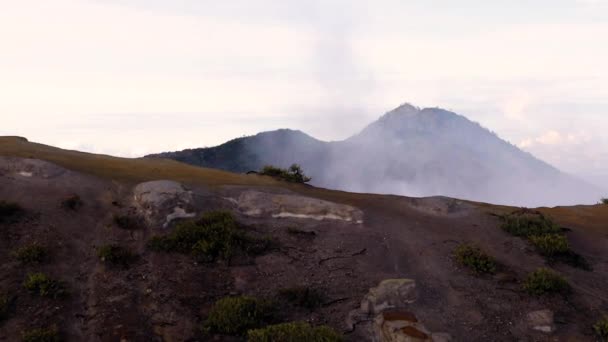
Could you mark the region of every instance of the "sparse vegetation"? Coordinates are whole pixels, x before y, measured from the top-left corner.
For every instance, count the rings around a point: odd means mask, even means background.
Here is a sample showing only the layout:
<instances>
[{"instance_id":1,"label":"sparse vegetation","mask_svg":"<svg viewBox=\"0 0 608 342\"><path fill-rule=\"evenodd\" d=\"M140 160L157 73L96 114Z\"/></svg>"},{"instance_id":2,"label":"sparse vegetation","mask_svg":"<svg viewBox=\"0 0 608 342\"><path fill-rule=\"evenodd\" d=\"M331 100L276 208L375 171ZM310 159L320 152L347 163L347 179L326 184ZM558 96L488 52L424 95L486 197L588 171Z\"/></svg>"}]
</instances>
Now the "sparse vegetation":
<instances>
[{"instance_id":1,"label":"sparse vegetation","mask_svg":"<svg viewBox=\"0 0 608 342\"><path fill-rule=\"evenodd\" d=\"M82 207L83 203L82 199L78 195L74 194L70 195L63 199L61 203L61 207L67 210L69 210L76 211Z\"/></svg>"},{"instance_id":2,"label":"sparse vegetation","mask_svg":"<svg viewBox=\"0 0 608 342\"><path fill-rule=\"evenodd\" d=\"M264 328L252 330L248 331L248 341L251 342L339 342L343 341L343 337L332 329L330 327L324 326L313 327L307 323L301 322L289 322L291 323L286 323L268 326Z\"/></svg>"},{"instance_id":3,"label":"sparse vegetation","mask_svg":"<svg viewBox=\"0 0 608 342\"><path fill-rule=\"evenodd\" d=\"M136 260L137 256L130 251L126 248L118 245L112 244L104 245L98 248L97 253L101 261L108 263L115 266L119 266L128 267L132 262Z\"/></svg>"},{"instance_id":4,"label":"sparse vegetation","mask_svg":"<svg viewBox=\"0 0 608 342\"><path fill-rule=\"evenodd\" d=\"M265 166L260 172L261 175L269 176L275 178L283 180L288 182L299 183L306 183L311 181L311 178L306 176L301 168L301 166L297 164L292 164L288 169L284 169L280 168L270 165Z\"/></svg>"},{"instance_id":5,"label":"sparse vegetation","mask_svg":"<svg viewBox=\"0 0 608 342\"><path fill-rule=\"evenodd\" d=\"M59 298L64 297L67 293L64 285L62 282L49 278L46 274L42 273L31 273L27 275L27 276L25 281L23 285L25 289L26 289L32 293L38 295L42 297Z\"/></svg>"},{"instance_id":6,"label":"sparse vegetation","mask_svg":"<svg viewBox=\"0 0 608 342\"><path fill-rule=\"evenodd\" d=\"M525 291L532 295L539 296L547 294L560 293L565 294L570 291L570 286L566 280L559 274L547 268L540 268L528 275L528 276L523 285Z\"/></svg>"},{"instance_id":7,"label":"sparse vegetation","mask_svg":"<svg viewBox=\"0 0 608 342\"><path fill-rule=\"evenodd\" d=\"M0 293L0 324L4 321L8 319L12 313L13 305L13 299L9 295L4 293Z\"/></svg>"},{"instance_id":8,"label":"sparse vegetation","mask_svg":"<svg viewBox=\"0 0 608 342\"><path fill-rule=\"evenodd\" d=\"M48 251L43 247L36 243L30 245L24 246L16 250L13 254L15 258L19 261L24 264L32 264L41 263L47 260L48 256Z\"/></svg>"},{"instance_id":9,"label":"sparse vegetation","mask_svg":"<svg viewBox=\"0 0 608 342\"><path fill-rule=\"evenodd\" d=\"M15 221L21 217L25 212L25 211L19 204L11 202L0 200L0 223L11 223Z\"/></svg>"},{"instance_id":10,"label":"sparse vegetation","mask_svg":"<svg viewBox=\"0 0 608 342\"><path fill-rule=\"evenodd\" d=\"M62 340L58 332L56 327L52 327L49 328L34 329L27 331L22 334L22 342L61 342Z\"/></svg>"},{"instance_id":11,"label":"sparse vegetation","mask_svg":"<svg viewBox=\"0 0 608 342\"><path fill-rule=\"evenodd\" d=\"M593 327L595 333L600 342L608 342L608 315L606 315L596 323Z\"/></svg>"},{"instance_id":12,"label":"sparse vegetation","mask_svg":"<svg viewBox=\"0 0 608 342\"><path fill-rule=\"evenodd\" d=\"M531 244L534 245L538 252L547 258L549 262L554 262L559 261L581 269L590 271L592 268L585 258L571 250L569 244L567 237L562 233L562 229L548 217L539 212L528 209L522 209L503 217L503 229L513 235L528 239Z\"/></svg>"},{"instance_id":13,"label":"sparse vegetation","mask_svg":"<svg viewBox=\"0 0 608 342\"><path fill-rule=\"evenodd\" d=\"M116 215L113 217L113 221L119 228L127 230L136 230L141 228L142 226L142 220L138 217L136 217L128 215Z\"/></svg>"},{"instance_id":14,"label":"sparse vegetation","mask_svg":"<svg viewBox=\"0 0 608 342\"><path fill-rule=\"evenodd\" d=\"M503 217L503 221L502 228L506 231L513 235L520 237L528 238L532 236L540 236L546 234L557 234L561 232L560 227L549 218L541 213L526 209L521 210Z\"/></svg>"},{"instance_id":15,"label":"sparse vegetation","mask_svg":"<svg viewBox=\"0 0 608 342\"><path fill-rule=\"evenodd\" d=\"M232 215L228 212L211 212L202 216L198 221L186 221L178 224L171 233L165 236L155 236L148 243L149 248L156 251L175 252L190 254L203 261L213 261L217 259L229 260L236 252L241 251L249 255L258 255L274 247L274 241L269 238L256 238L248 235L242 230L238 226Z\"/></svg>"},{"instance_id":16,"label":"sparse vegetation","mask_svg":"<svg viewBox=\"0 0 608 342\"><path fill-rule=\"evenodd\" d=\"M228 335L244 335L248 330L259 328L266 325L272 320L273 316L272 308L270 304L262 300L253 297L241 296L239 297L230 297L224 298L216 302L212 308L207 319L204 324L204 330L209 333L218 333Z\"/></svg>"},{"instance_id":17,"label":"sparse vegetation","mask_svg":"<svg viewBox=\"0 0 608 342\"><path fill-rule=\"evenodd\" d=\"M479 247L468 244L460 244L454 251L454 258L459 264L466 267L477 274L492 274L496 272L496 263L494 259L479 248Z\"/></svg>"},{"instance_id":18,"label":"sparse vegetation","mask_svg":"<svg viewBox=\"0 0 608 342\"><path fill-rule=\"evenodd\" d=\"M547 257L553 257L557 255L567 253L570 251L570 247L568 241L566 237L560 234L546 234L542 235L536 236L531 236L529 239L532 244L536 247L539 253Z\"/></svg>"},{"instance_id":19,"label":"sparse vegetation","mask_svg":"<svg viewBox=\"0 0 608 342\"><path fill-rule=\"evenodd\" d=\"M297 306L303 307L309 309L315 309L321 306L325 302L327 298L320 290L308 287L299 286L279 290L279 295L285 299L289 302Z\"/></svg>"}]
</instances>

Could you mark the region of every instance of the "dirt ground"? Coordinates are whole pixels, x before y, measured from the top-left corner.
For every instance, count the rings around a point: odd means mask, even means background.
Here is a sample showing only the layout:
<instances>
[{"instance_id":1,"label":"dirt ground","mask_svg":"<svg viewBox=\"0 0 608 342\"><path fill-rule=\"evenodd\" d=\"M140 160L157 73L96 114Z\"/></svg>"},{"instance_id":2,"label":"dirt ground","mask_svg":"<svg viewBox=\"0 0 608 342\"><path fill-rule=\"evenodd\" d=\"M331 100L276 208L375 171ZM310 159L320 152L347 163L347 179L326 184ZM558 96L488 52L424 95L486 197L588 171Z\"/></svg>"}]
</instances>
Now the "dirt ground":
<instances>
[{"instance_id":1,"label":"dirt ground","mask_svg":"<svg viewBox=\"0 0 608 342\"><path fill-rule=\"evenodd\" d=\"M278 241L278 249L256 258L206 264L195 262L190 256L152 252L145 247L149 237L164 232L160 226L146 226L136 230L120 229L113 221L113 216L128 213L133 204L132 191L137 182L113 179L82 173L44 162L0 157L0 199L18 203L25 208L25 216L13 223L0 223L0 291L16 296L15 309L10 319L0 323L0 341L18 341L23 331L33 328L56 326L68 341L205 341L198 328L214 302L225 296L244 294L275 300L280 289L295 286L305 286L320 289L328 298L320 309L311 310L280 304L280 311L285 321L302 320L315 324L327 324L345 334L346 341L364 341L370 339L364 323L353 330L345 323L350 311L357 308L368 291L385 279L406 278L416 280L418 298L409 308L430 331L448 333L454 341L594 341L592 326L608 308L608 221L598 223L596 217L580 218L562 208L554 209L557 221L570 230L567 234L573 249L592 263L593 271L586 271L563 264L551 265L569 281L575 291L567 298L556 296L538 298L521 291L521 283L527 273L547 264L526 241L503 232L498 217L489 214L511 209L442 198L416 199L395 196L353 195L305 187L296 189L269 185L209 186L194 182L184 182L196 199L193 205L197 213L220 209L232 211L240 223L257 235L269 235ZM252 189L262 192L303 195L353 206L363 213L363 223L288 217L246 216L227 198ZM498 274L478 277L454 263L451 252L463 242L474 242L495 257L501 265ZM27 292L22 285L27 273L42 271L66 283L70 295L64 299L40 298ZM116 242L137 252L139 259L128 269L107 266L97 258L96 247ZM12 251L35 241L51 250L49 263L24 266L11 256ZM555 313L556 332L547 334L531 330L526 319L527 313L548 308ZM77 212L63 209L60 202L72 193L79 195L84 204ZM571 208L572 211L589 212L586 208ZM215 340L239 340L217 336ZM294 230L312 233L294 235Z\"/></svg>"}]
</instances>

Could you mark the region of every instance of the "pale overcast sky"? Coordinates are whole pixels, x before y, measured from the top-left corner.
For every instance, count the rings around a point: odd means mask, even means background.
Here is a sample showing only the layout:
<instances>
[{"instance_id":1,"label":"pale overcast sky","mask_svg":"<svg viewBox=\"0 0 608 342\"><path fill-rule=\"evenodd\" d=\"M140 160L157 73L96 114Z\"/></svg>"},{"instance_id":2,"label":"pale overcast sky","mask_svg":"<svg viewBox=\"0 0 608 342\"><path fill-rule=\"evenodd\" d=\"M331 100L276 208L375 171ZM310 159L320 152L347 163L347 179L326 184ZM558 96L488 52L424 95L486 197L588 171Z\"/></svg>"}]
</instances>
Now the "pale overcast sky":
<instances>
[{"instance_id":1,"label":"pale overcast sky","mask_svg":"<svg viewBox=\"0 0 608 342\"><path fill-rule=\"evenodd\" d=\"M138 156L153 152L216 145L231 138L283 127L300 129L320 139L333 140L348 137L385 112L406 101L421 107L442 107L460 113L498 133L502 137L558 167L602 186L608 182L608 0L415 1L399 0L231 0L0 0L0 135L21 135L38 142L64 147L125 156Z\"/></svg>"}]
</instances>

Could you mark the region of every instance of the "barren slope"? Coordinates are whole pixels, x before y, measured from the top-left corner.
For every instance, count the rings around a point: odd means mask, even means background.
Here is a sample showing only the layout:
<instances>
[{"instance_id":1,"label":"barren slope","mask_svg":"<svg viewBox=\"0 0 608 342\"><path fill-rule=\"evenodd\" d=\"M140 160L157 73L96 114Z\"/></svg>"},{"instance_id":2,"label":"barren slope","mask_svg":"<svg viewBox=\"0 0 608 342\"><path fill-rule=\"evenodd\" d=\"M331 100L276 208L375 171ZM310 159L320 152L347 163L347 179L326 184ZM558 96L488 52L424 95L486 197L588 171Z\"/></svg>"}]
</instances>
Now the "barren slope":
<instances>
[{"instance_id":1,"label":"barren slope","mask_svg":"<svg viewBox=\"0 0 608 342\"><path fill-rule=\"evenodd\" d=\"M313 324L328 324L351 341L372 340L374 322L365 319L361 303L370 290L386 279L413 279L416 285L415 300L398 309L414 315L424 327L417 327L430 339L439 340L449 335L453 341L593 341L592 325L608 308L608 295L604 287L608 280L608 206L584 206L540 209L565 227L573 250L587 259L594 271L587 271L559 263L550 266L568 279L574 290L568 297L556 296L535 297L522 291L521 284L527 273L547 263L526 241L503 232L497 215L516 209L436 197L423 199L346 193L284 183L257 176L248 176L194 167L172 161L152 159L126 159L75 152L27 142L18 138L0 138L0 200L15 202L25 208L25 215L14 222L0 222L0 291L16 297L13 313L0 324L0 340L15 341L27 329L56 325L67 341L203 341L213 338L203 336L197 327L205 320L213 303L224 297L243 294L274 300L283 321L305 320ZM275 238L278 247L256 257L240 257L228 262L198 263L189 255L153 252L146 245L152 235L167 234L174 227L162 228L164 218L176 208L198 215L218 209L231 211L250 234ZM463 242L474 242L493 256L502 265L495 275L476 276L453 261L452 251ZM27 273L41 271L65 282L70 295L63 299L39 298L21 287ZM283 303L277 295L278 290L298 285L318 289L327 296L320 307L311 310ZM112 267L99 260L95 248L108 243L121 244L140 256L129 268ZM158 180L175 180L184 186L183 202L146 202L156 189L165 189L175 183L152 183L144 193L138 193L139 183ZM24 265L12 257L10 252L36 241L50 250L49 261L38 265ZM534 330L526 314L544 309L554 312L555 332L544 333ZM135 230L120 229L113 217L126 215L141 216L150 219ZM74 193L82 199L83 207L74 212L60 207L63 199ZM157 197L174 199L168 191L160 190ZM239 341L239 337L216 336L218 340ZM401 299L394 293L386 294L393 300Z\"/></svg>"}]
</instances>

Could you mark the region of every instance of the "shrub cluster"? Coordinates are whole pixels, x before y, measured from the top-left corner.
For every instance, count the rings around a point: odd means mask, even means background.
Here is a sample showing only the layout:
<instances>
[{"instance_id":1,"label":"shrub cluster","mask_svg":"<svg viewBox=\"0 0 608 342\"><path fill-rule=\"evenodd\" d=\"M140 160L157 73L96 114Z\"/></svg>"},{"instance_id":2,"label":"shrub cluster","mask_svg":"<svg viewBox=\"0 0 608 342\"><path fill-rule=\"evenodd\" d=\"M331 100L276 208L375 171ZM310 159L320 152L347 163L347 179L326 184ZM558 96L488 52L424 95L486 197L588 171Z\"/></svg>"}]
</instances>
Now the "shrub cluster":
<instances>
[{"instance_id":1,"label":"shrub cluster","mask_svg":"<svg viewBox=\"0 0 608 342\"><path fill-rule=\"evenodd\" d=\"M529 238L530 241L536 248L541 254L547 257L554 257L563 254L567 253L571 250L567 239L564 235L558 234L545 234L543 235L536 235Z\"/></svg>"},{"instance_id":2,"label":"shrub cluster","mask_svg":"<svg viewBox=\"0 0 608 342\"><path fill-rule=\"evenodd\" d=\"M269 176L272 177L289 182L298 183L306 183L312 180L311 178L306 176L301 168L301 166L297 164L293 164L287 169L279 168L274 166L268 165L263 168L260 172L261 175Z\"/></svg>"},{"instance_id":3,"label":"shrub cluster","mask_svg":"<svg viewBox=\"0 0 608 342\"><path fill-rule=\"evenodd\" d=\"M27 276L25 281L23 285L25 289L26 289L32 293L44 297L59 298L63 297L67 294L65 286L62 282L49 278L46 274L42 273L31 273L27 275Z\"/></svg>"},{"instance_id":4,"label":"shrub cluster","mask_svg":"<svg viewBox=\"0 0 608 342\"><path fill-rule=\"evenodd\" d=\"M262 327L268 324L273 318L274 314L270 303L258 299L253 297L242 296L238 297L230 297L224 298L216 302L212 308L207 319L204 324L204 330L209 333L217 333L229 335L244 335L248 330Z\"/></svg>"},{"instance_id":5,"label":"shrub cluster","mask_svg":"<svg viewBox=\"0 0 608 342\"><path fill-rule=\"evenodd\" d=\"M608 342L608 314L601 319L593 326L594 330L595 333L599 340L603 342Z\"/></svg>"},{"instance_id":6,"label":"shrub cluster","mask_svg":"<svg viewBox=\"0 0 608 342\"><path fill-rule=\"evenodd\" d=\"M454 259L460 264L468 268L477 274L492 274L496 272L497 265L494 259L479 248L469 244L460 244L454 251Z\"/></svg>"},{"instance_id":7,"label":"shrub cluster","mask_svg":"<svg viewBox=\"0 0 608 342\"><path fill-rule=\"evenodd\" d=\"M502 228L506 231L515 236L526 238L533 236L539 236L547 234L557 234L561 232L560 227L549 218L541 213L525 209L522 210L503 217L503 221Z\"/></svg>"},{"instance_id":8,"label":"shrub cluster","mask_svg":"<svg viewBox=\"0 0 608 342\"><path fill-rule=\"evenodd\" d=\"M20 248L13 252L13 256L19 261L24 264L32 264L41 263L47 260L48 256L48 253L46 249L35 242L34 244L28 245Z\"/></svg>"},{"instance_id":9,"label":"shrub cluster","mask_svg":"<svg viewBox=\"0 0 608 342\"><path fill-rule=\"evenodd\" d=\"M62 340L56 328L54 327L50 328L34 329L24 332L22 335L22 342L61 342Z\"/></svg>"},{"instance_id":10,"label":"shrub cluster","mask_svg":"<svg viewBox=\"0 0 608 342\"><path fill-rule=\"evenodd\" d=\"M546 294L560 293L567 294L570 290L570 286L566 280L561 275L547 268L540 268L530 274L529 274L523 285L524 290L530 294L538 296Z\"/></svg>"},{"instance_id":11,"label":"shrub cluster","mask_svg":"<svg viewBox=\"0 0 608 342\"><path fill-rule=\"evenodd\" d=\"M82 199L78 195L74 194L69 196L68 196L62 200L61 205L61 207L67 210L69 210L76 211L82 207L83 203Z\"/></svg>"},{"instance_id":12,"label":"shrub cluster","mask_svg":"<svg viewBox=\"0 0 608 342\"><path fill-rule=\"evenodd\" d=\"M97 253L100 260L111 265L127 267L134 261L136 260L137 256L128 249L118 245L114 244L110 244L108 245L104 245L98 248Z\"/></svg>"},{"instance_id":13,"label":"shrub cluster","mask_svg":"<svg viewBox=\"0 0 608 342\"><path fill-rule=\"evenodd\" d=\"M248 341L251 342L334 342L339 342L343 341L343 337L332 329L330 327L324 326L313 327L307 323L301 322L289 322L291 323L286 323L268 326L264 328L252 330L248 331Z\"/></svg>"},{"instance_id":14,"label":"shrub cluster","mask_svg":"<svg viewBox=\"0 0 608 342\"><path fill-rule=\"evenodd\" d=\"M19 204L11 202L0 200L0 223L11 223L15 221L21 217L25 212L25 211Z\"/></svg>"},{"instance_id":15,"label":"shrub cluster","mask_svg":"<svg viewBox=\"0 0 608 342\"><path fill-rule=\"evenodd\" d=\"M279 290L279 295L289 302L297 306L302 307L309 309L315 309L321 306L325 301L326 303L327 298L320 290L308 287L292 287Z\"/></svg>"},{"instance_id":16,"label":"shrub cluster","mask_svg":"<svg viewBox=\"0 0 608 342\"><path fill-rule=\"evenodd\" d=\"M601 205L602 204L608 205L608 198L602 198L600 201Z\"/></svg>"},{"instance_id":17,"label":"shrub cluster","mask_svg":"<svg viewBox=\"0 0 608 342\"><path fill-rule=\"evenodd\" d=\"M219 259L229 260L236 252L240 250L250 255L258 255L273 247L274 243L271 238L253 238L240 229L230 212L208 212L197 221L186 221L178 224L171 233L165 236L155 236L148 243L148 247L155 251L176 252L190 254L201 260L210 262Z\"/></svg>"},{"instance_id":18,"label":"shrub cluster","mask_svg":"<svg viewBox=\"0 0 608 342\"><path fill-rule=\"evenodd\" d=\"M584 257L580 256L571 250L567 238L563 234L561 228L549 218L537 211L526 209L522 209L511 214L504 216L502 225L503 229L513 235L525 238L536 248L539 253L546 257L550 261L561 261L576 267L586 270L591 270L591 267Z\"/></svg>"}]
</instances>

